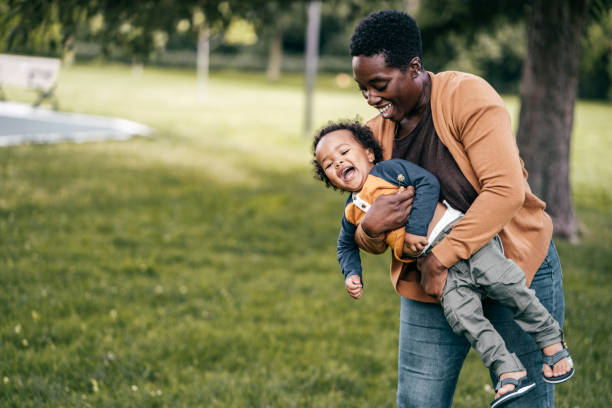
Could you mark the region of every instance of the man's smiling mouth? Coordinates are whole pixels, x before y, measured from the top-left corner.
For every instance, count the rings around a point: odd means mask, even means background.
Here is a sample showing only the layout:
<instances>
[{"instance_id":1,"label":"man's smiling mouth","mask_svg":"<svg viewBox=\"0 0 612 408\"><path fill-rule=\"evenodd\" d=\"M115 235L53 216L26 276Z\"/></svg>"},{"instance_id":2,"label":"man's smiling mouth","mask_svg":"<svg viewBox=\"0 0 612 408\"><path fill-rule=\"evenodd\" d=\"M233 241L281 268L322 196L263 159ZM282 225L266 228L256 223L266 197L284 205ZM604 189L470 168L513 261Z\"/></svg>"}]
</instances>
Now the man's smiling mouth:
<instances>
[{"instance_id":1,"label":"man's smiling mouth","mask_svg":"<svg viewBox=\"0 0 612 408\"><path fill-rule=\"evenodd\" d=\"M384 115L389 112L390 109L392 105L393 104L389 103L378 110L383 115Z\"/></svg>"}]
</instances>

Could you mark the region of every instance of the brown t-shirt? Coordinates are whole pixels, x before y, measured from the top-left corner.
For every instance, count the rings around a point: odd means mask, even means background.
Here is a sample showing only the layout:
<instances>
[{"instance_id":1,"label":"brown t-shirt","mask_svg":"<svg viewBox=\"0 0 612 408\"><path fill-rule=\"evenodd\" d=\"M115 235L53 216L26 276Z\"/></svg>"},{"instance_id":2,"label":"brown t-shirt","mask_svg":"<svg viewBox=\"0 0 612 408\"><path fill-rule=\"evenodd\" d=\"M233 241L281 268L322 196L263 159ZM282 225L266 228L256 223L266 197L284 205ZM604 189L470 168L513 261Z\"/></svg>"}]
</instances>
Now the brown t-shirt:
<instances>
[{"instance_id":1,"label":"brown t-shirt","mask_svg":"<svg viewBox=\"0 0 612 408\"><path fill-rule=\"evenodd\" d=\"M452 207L465 213L476 198L478 194L463 174L446 146L442 143L435 130L431 112L431 106L428 102L427 107L415 129L408 135L398 139L396 129L396 135L393 146L392 157L407 160L424 168L436 176L440 184L440 201L446 200Z\"/></svg>"}]
</instances>

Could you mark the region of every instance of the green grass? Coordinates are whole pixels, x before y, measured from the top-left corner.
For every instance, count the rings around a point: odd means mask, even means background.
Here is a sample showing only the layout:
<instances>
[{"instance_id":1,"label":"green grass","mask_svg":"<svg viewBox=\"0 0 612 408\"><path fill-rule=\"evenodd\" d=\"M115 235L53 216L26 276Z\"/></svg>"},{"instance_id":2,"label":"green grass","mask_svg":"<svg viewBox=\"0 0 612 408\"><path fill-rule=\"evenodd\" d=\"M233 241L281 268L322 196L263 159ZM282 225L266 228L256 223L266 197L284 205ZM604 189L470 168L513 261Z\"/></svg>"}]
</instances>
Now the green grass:
<instances>
[{"instance_id":1,"label":"green grass","mask_svg":"<svg viewBox=\"0 0 612 408\"><path fill-rule=\"evenodd\" d=\"M335 242L344 196L327 190L311 178L309 140L302 135L302 81L293 75L276 84L267 84L261 74L213 73L208 103L198 103L193 72L146 69L140 76L121 66L78 66L63 70L58 90L61 107L66 110L118 116L146 123L157 129L156 137L117 142L20 146L0 149L0 342L0 407L68 406L123 407L392 407L395 399L399 299L388 282L387 256L365 256L368 284L364 298L356 303L347 296L335 260ZM612 390L607 386L612 373L610 308L611 233L612 141L607 119L612 115L611 105L584 102L578 105L572 162L572 179L578 213L588 232L580 246L558 241L565 276L567 337L578 369L574 380L557 388L557 407L608 407L612 402ZM333 77L320 77L314 127L340 117L369 117L373 114L356 91L337 88ZM461 375L454 406L458 407L486 406L491 399L488 373L472 352ZM25 100L32 96L18 90L10 90L9 97ZM516 98L507 98L510 110L516 111Z\"/></svg>"}]
</instances>

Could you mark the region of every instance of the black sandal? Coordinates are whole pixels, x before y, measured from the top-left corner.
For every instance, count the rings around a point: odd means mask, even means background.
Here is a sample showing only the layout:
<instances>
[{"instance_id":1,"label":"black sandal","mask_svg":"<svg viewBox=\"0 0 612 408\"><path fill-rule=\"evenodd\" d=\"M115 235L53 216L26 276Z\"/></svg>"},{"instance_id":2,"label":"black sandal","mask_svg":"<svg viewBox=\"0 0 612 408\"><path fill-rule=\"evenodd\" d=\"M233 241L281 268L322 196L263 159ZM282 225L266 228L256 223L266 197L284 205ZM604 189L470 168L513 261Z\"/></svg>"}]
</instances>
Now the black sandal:
<instances>
[{"instance_id":1,"label":"black sandal","mask_svg":"<svg viewBox=\"0 0 612 408\"><path fill-rule=\"evenodd\" d=\"M534 389L536 385L535 382L530 382L526 376L519 379L510 378L506 378L499 381L495 387L496 392L504 386L512 383L515 387L513 390L506 393L497 398L490 403L491 407L492 408L500 407L510 401L520 397L530 391Z\"/></svg>"},{"instance_id":2,"label":"black sandal","mask_svg":"<svg viewBox=\"0 0 612 408\"><path fill-rule=\"evenodd\" d=\"M574 375L573 361L566 346L563 343L563 349L556 353L550 356L543 354L543 363L547 365L553 370L555 364L562 360L564 358L568 358L571 369L565 374L558 376L545 377L542 373L543 379L546 383L557 384L562 383L570 379Z\"/></svg>"}]
</instances>

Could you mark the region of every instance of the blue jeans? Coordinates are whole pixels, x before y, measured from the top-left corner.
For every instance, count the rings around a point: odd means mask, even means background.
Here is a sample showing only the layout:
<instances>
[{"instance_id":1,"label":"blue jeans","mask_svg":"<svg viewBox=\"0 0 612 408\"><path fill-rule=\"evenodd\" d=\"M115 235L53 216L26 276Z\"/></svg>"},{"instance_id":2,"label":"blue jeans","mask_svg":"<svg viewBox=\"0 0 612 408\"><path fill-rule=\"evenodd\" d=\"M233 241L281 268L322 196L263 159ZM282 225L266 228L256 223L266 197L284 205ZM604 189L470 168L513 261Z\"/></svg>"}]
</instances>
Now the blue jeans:
<instances>
[{"instance_id":1,"label":"blue jeans","mask_svg":"<svg viewBox=\"0 0 612 408\"><path fill-rule=\"evenodd\" d=\"M422 408L442 408L451 407L453 396L461 368L470 347L468 341L463 337L454 334L446 320L440 306L401 298L399 345L397 402L399 407ZM507 404L506 407L519 408L554 408L554 386L542 381L542 356L532 337L522 331L514 321L511 311L492 300L486 298L483 302L484 313L505 341L507 348L518 356L528 371L528 376L536 382L536 389L522 397ZM547 256L537 272L530 287L534 289L539 300L562 326L564 319L564 299L561 267L554 243L551 241ZM491 373L493 384L497 382L497 378Z\"/></svg>"}]
</instances>

